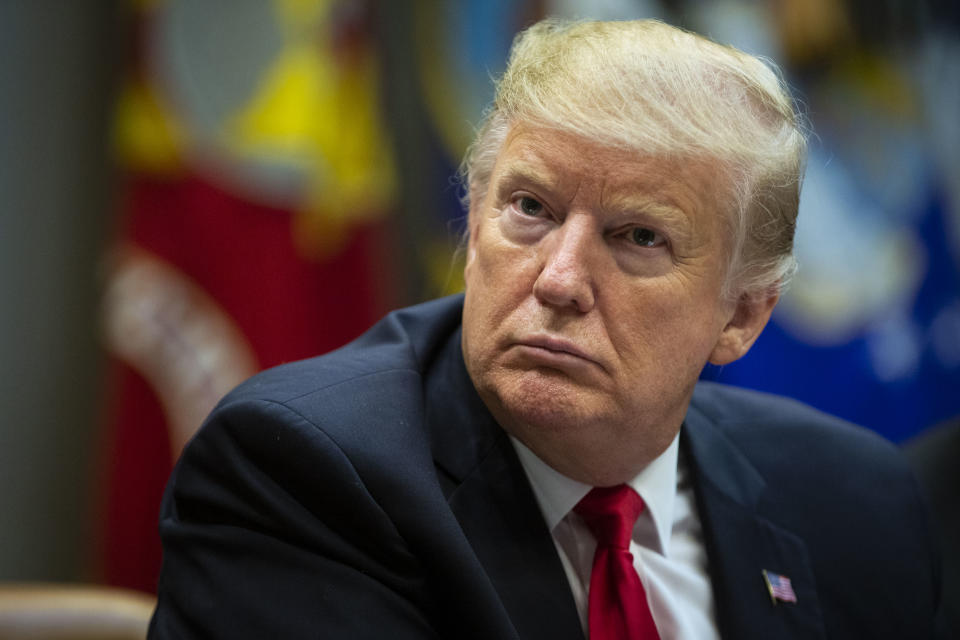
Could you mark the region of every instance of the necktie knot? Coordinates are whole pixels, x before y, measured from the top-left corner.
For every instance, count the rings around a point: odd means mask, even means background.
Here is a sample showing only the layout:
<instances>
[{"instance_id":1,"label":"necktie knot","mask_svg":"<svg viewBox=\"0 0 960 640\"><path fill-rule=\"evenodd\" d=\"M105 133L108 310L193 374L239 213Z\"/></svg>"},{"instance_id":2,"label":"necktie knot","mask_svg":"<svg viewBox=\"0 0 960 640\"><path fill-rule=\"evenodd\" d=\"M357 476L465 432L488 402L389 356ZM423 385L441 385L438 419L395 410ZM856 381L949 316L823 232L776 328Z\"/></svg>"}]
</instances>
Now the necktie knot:
<instances>
[{"instance_id":1,"label":"necktie knot","mask_svg":"<svg viewBox=\"0 0 960 640\"><path fill-rule=\"evenodd\" d=\"M575 506L574 511L581 516L596 539L598 546L614 547L624 550L628 549L634 525L644 506L642 498L630 487L624 484L611 487L595 487Z\"/></svg>"}]
</instances>

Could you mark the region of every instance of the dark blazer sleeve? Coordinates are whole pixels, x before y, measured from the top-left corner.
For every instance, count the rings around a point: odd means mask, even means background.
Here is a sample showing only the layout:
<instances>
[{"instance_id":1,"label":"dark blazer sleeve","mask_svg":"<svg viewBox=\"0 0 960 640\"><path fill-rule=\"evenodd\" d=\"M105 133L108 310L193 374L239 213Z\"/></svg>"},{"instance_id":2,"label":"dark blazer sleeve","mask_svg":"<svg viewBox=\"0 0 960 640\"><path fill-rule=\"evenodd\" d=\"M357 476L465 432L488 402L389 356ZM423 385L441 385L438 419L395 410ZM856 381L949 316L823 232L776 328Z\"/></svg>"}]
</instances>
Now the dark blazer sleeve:
<instances>
[{"instance_id":1,"label":"dark blazer sleeve","mask_svg":"<svg viewBox=\"0 0 960 640\"><path fill-rule=\"evenodd\" d=\"M266 400L243 400L221 404L186 449L174 472L163 501L160 530L165 549L158 604L148 635L153 639L365 638L418 639L439 637L430 624L432 605L423 587L424 571L343 450L321 429L290 406Z\"/></svg>"}]
</instances>

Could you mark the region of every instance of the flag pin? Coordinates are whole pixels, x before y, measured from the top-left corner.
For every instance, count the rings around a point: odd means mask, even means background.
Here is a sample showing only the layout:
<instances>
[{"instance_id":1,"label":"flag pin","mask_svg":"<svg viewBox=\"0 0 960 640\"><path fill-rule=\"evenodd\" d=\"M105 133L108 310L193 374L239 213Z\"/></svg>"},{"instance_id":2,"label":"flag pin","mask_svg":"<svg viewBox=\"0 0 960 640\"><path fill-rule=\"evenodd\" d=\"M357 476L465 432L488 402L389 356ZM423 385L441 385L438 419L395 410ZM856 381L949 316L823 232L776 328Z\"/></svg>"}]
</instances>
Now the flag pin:
<instances>
[{"instance_id":1,"label":"flag pin","mask_svg":"<svg viewBox=\"0 0 960 640\"><path fill-rule=\"evenodd\" d=\"M797 599L792 586L791 581L787 576L763 570L762 572L764 580L773 604L776 605L778 601L785 602L796 603Z\"/></svg>"}]
</instances>

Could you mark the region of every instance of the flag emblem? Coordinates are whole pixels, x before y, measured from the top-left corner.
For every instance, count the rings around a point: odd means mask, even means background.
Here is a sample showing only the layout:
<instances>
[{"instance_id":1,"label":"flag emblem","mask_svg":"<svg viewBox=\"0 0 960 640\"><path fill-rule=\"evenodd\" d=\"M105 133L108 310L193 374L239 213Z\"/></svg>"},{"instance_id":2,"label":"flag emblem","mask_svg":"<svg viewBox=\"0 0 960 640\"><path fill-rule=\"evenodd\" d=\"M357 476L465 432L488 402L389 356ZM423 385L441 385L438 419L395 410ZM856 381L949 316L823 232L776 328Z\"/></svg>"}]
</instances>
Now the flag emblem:
<instances>
[{"instance_id":1,"label":"flag emblem","mask_svg":"<svg viewBox=\"0 0 960 640\"><path fill-rule=\"evenodd\" d=\"M792 586L791 581L787 576L763 570L762 573L773 604L776 605L778 601L785 602L796 603L797 599Z\"/></svg>"}]
</instances>

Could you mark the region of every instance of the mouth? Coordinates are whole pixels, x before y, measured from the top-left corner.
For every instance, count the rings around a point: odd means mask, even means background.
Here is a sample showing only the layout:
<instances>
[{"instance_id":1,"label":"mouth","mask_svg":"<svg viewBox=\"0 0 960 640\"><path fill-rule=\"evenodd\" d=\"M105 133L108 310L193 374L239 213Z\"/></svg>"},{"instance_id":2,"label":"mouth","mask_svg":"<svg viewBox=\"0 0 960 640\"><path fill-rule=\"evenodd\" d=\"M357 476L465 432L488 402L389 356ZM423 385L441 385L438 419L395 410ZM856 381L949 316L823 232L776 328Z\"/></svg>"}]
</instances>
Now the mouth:
<instances>
[{"instance_id":1,"label":"mouth","mask_svg":"<svg viewBox=\"0 0 960 640\"><path fill-rule=\"evenodd\" d=\"M515 346L526 356L543 365L564 368L572 366L576 367L595 366L604 369L603 365L586 351L568 340L547 335L535 335L525 337L516 341Z\"/></svg>"}]
</instances>

